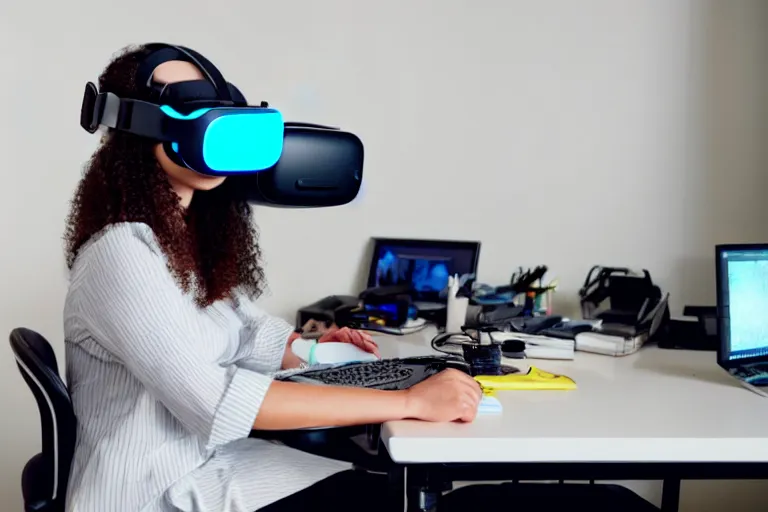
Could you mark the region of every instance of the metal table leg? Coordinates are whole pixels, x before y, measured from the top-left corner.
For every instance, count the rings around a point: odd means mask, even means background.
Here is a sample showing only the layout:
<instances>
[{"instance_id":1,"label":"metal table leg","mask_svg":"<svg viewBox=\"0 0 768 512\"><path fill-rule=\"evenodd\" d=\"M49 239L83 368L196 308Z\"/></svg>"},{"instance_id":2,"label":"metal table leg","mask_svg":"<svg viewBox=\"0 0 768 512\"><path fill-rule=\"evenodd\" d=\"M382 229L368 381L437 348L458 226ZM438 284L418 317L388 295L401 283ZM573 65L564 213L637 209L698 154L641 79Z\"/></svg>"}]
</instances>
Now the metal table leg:
<instances>
[{"instance_id":1,"label":"metal table leg","mask_svg":"<svg viewBox=\"0 0 768 512\"><path fill-rule=\"evenodd\" d=\"M401 466L395 466L388 471L388 480L387 509L393 512L404 512L405 508L405 492L406 488L405 481L405 468Z\"/></svg>"},{"instance_id":2,"label":"metal table leg","mask_svg":"<svg viewBox=\"0 0 768 512\"><path fill-rule=\"evenodd\" d=\"M452 489L452 482L448 479L442 478L441 472L427 467L411 466L406 470L406 486L407 512L433 512L437 511L438 503L443 493Z\"/></svg>"},{"instance_id":3,"label":"metal table leg","mask_svg":"<svg viewBox=\"0 0 768 512\"><path fill-rule=\"evenodd\" d=\"M678 512L679 508L679 501L681 482L679 479L665 479L663 482L661 512Z\"/></svg>"},{"instance_id":4,"label":"metal table leg","mask_svg":"<svg viewBox=\"0 0 768 512\"><path fill-rule=\"evenodd\" d=\"M408 486L407 491L407 512L436 512L440 493L426 488Z\"/></svg>"}]
</instances>

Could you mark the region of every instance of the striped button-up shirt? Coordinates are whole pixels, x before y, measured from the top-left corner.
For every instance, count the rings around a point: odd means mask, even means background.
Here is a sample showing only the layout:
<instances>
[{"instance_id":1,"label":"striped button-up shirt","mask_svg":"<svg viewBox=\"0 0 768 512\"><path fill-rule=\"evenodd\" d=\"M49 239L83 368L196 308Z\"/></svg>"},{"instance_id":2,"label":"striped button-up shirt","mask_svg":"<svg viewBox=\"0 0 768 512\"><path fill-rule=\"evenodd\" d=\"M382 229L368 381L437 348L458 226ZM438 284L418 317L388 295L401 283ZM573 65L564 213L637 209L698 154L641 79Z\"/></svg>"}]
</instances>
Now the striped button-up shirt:
<instances>
[{"instance_id":1,"label":"striped button-up shirt","mask_svg":"<svg viewBox=\"0 0 768 512\"><path fill-rule=\"evenodd\" d=\"M200 309L190 294L181 291L169 270L166 259L150 228L145 224L125 223L111 226L83 246L72 270L64 315L67 379L79 425L77 443L67 495L67 512L172 511L251 512L302 489L348 466L272 443L247 438L272 381L271 374L279 370L291 327L283 320L268 315L243 296Z\"/></svg>"}]
</instances>

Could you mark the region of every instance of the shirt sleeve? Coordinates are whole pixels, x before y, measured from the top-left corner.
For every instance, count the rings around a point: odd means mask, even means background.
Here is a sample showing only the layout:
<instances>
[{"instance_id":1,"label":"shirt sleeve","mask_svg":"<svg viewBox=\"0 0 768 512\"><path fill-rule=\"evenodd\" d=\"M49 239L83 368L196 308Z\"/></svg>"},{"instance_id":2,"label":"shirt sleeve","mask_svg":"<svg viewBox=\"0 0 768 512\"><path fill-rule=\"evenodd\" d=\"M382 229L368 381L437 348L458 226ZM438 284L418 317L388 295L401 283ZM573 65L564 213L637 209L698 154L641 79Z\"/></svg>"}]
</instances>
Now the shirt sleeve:
<instances>
[{"instance_id":1,"label":"shirt sleeve","mask_svg":"<svg viewBox=\"0 0 768 512\"><path fill-rule=\"evenodd\" d=\"M210 451L218 446L249 435L261 404L272 381L271 377L234 365L222 366L205 350L206 342L197 326L203 320L192 297L183 293L168 269L166 257L129 231L118 231L107 234L88 249L87 268L83 273L78 309L82 322L98 344L111 353L190 431L205 440L206 449Z\"/></svg>"},{"instance_id":2,"label":"shirt sleeve","mask_svg":"<svg viewBox=\"0 0 768 512\"><path fill-rule=\"evenodd\" d=\"M238 294L236 301L236 311L243 322L243 326L240 331L240 341L243 358L238 364L256 371L269 374L274 373L282 369L282 362L287 346L288 340L294 329L290 324L281 318L272 316L261 309L250 299L246 295Z\"/></svg>"}]
</instances>

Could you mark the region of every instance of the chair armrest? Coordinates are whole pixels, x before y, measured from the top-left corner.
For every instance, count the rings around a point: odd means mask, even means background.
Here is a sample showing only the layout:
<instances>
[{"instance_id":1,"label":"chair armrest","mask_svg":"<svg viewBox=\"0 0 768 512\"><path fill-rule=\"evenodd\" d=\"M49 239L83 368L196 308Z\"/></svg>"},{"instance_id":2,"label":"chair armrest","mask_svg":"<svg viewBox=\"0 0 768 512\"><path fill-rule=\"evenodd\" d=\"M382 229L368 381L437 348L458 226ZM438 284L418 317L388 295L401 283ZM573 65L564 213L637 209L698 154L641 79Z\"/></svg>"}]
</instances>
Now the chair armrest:
<instances>
[{"instance_id":1,"label":"chair armrest","mask_svg":"<svg viewBox=\"0 0 768 512\"><path fill-rule=\"evenodd\" d=\"M382 472L386 471L392 464L386 453L382 454L378 453L378 424L369 426L339 427L275 431L264 431L252 430L250 437L278 441L288 446L298 450L331 459L348 462L359 468L371 471ZM369 446L370 452L355 439L360 438Z\"/></svg>"}]
</instances>

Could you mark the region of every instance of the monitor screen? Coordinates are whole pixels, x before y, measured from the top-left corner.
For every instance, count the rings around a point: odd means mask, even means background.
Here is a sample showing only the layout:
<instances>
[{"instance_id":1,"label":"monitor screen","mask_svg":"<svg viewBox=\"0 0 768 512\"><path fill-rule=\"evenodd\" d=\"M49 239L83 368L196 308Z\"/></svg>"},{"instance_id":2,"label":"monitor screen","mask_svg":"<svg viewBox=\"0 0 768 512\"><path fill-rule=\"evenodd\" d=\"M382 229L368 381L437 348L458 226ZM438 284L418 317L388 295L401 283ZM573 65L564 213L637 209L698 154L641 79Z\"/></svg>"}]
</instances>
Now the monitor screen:
<instances>
[{"instance_id":1,"label":"monitor screen","mask_svg":"<svg viewBox=\"0 0 768 512\"><path fill-rule=\"evenodd\" d=\"M737 361L768 356L768 245L718 246L717 252L718 278L718 320L721 343L721 359L728 361Z\"/></svg>"},{"instance_id":2,"label":"monitor screen","mask_svg":"<svg viewBox=\"0 0 768 512\"><path fill-rule=\"evenodd\" d=\"M415 300L428 301L440 301L439 293L447 286L449 276L456 274L460 275L476 273L480 247L480 242L416 240L376 238L374 242L374 249L367 283L368 287L410 284Z\"/></svg>"}]
</instances>

